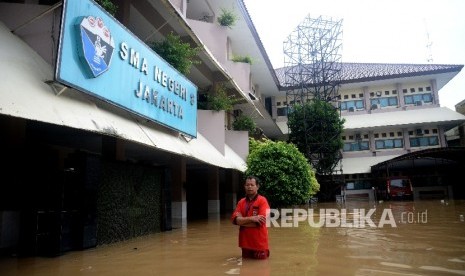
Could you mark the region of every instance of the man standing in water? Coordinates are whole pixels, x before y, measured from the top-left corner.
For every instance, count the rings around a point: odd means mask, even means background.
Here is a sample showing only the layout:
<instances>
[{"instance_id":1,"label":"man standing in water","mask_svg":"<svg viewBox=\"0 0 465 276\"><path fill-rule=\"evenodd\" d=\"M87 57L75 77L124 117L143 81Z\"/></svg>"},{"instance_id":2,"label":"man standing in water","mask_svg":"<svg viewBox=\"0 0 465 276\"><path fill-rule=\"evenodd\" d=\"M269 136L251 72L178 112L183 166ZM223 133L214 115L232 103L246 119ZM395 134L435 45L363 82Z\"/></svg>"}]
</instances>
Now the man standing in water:
<instances>
[{"instance_id":1,"label":"man standing in water","mask_svg":"<svg viewBox=\"0 0 465 276\"><path fill-rule=\"evenodd\" d=\"M267 259L270 254L268 242L268 231L266 225L267 216L270 208L267 200L265 197L258 194L258 190L260 187L260 183L258 178L254 176L248 176L244 185L246 196L239 201L236 208L231 217L232 223L240 226L239 231L239 246L242 250L242 257L244 258Z\"/></svg>"}]
</instances>

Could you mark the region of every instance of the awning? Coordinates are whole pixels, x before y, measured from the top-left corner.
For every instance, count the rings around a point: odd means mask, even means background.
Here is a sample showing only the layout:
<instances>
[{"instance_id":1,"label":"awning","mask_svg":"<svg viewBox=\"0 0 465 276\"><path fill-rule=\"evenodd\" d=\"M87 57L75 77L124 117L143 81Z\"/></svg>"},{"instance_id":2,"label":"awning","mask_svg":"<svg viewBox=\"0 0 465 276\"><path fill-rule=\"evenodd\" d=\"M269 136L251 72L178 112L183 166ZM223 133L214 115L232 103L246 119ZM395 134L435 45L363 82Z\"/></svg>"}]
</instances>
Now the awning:
<instances>
[{"instance_id":1,"label":"awning","mask_svg":"<svg viewBox=\"0 0 465 276\"><path fill-rule=\"evenodd\" d=\"M343 116L345 120L344 127L345 130L353 130L368 129L380 127L395 126L397 127L421 125L431 123L442 125L449 127L453 127L465 122L465 116L446 107L436 107L434 108L427 108L394 112L389 112Z\"/></svg>"},{"instance_id":2,"label":"awning","mask_svg":"<svg viewBox=\"0 0 465 276\"><path fill-rule=\"evenodd\" d=\"M371 171L371 166L375 165L384 161L392 159L400 155L389 155L385 156L362 157L345 158L341 159L342 165L343 174L349 174L370 173Z\"/></svg>"},{"instance_id":3,"label":"awning","mask_svg":"<svg viewBox=\"0 0 465 276\"><path fill-rule=\"evenodd\" d=\"M12 33L4 24L0 22L0 83L0 113L11 116L90 131L135 142L165 151L196 159L215 166L245 171L244 161L238 156L226 145L227 152L224 156L199 132L196 139L185 139L176 132L138 117L133 114L100 101L81 92L70 88L59 94L45 81L53 80L53 71L51 66L23 41Z\"/></svg>"}]
</instances>

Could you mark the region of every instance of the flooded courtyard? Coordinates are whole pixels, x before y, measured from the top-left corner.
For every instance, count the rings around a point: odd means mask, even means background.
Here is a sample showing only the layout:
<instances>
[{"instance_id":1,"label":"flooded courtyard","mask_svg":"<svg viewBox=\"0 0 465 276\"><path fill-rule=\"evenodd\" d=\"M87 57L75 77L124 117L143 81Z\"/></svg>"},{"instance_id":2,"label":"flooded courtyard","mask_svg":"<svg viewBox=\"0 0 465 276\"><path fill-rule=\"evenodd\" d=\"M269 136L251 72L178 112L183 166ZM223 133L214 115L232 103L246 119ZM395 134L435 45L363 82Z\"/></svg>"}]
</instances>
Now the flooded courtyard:
<instances>
[{"instance_id":1,"label":"flooded courtyard","mask_svg":"<svg viewBox=\"0 0 465 276\"><path fill-rule=\"evenodd\" d=\"M301 207L298 223L294 225L292 217L286 221L279 218L269 228L271 257L264 261L241 259L241 252L237 245L238 228L229 222L229 216L215 219L188 222L187 227L82 251L68 252L58 257L30 257L26 258L4 257L0 258L0 275L138 275L465 275L465 201L450 201L432 200L409 202L395 201L371 203L364 202L324 203Z\"/></svg>"}]
</instances>

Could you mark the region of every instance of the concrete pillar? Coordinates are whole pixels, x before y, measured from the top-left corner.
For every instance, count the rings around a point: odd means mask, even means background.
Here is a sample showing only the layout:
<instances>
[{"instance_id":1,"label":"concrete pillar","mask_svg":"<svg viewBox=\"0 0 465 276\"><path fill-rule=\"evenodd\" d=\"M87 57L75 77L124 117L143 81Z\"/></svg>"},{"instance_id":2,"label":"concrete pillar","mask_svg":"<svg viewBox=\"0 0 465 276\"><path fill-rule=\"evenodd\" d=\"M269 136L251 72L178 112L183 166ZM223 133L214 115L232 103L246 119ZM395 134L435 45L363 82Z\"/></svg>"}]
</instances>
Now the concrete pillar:
<instances>
[{"instance_id":1,"label":"concrete pillar","mask_svg":"<svg viewBox=\"0 0 465 276\"><path fill-rule=\"evenodd\" d=\"M403 89L401 84L397 82L396 87L399 103L397 104L401 107L404 107L405 105L404 94L402 89Z\"/></svg>"},{"instance_id":2,"label":"concrete pillar","mask_svg":"<svg viewBox=\"0 0 465 276\"><path fill-rule=\"evenodd\" d=\"M363 93L365 109L366 111L371 110L371 104L370 99L369 90L367 86L363 87Z\"/></svg>"},{"instance_id":3,"label":"concrete pillar","mask_svg":"<svg viewBox=\"0 0 465 276\"><path fill-rule=\"evenodd\" d=\"M403 134L404 148L406 151L410 151L411 147L410 142L410 138L409 133L407 129L402 129Z\"/></svg>"},{"instance_id":4,"label":"concrete pillar","mask_svg":"<svg viewBox=\"0 0 465 276\"><path fill-rule=\"evenodd\" d=\"M208 217L214 217L219 216L220 212L219 186L219 167L209 166L208 169Z\"/></svg>"},{"instance_id":5,"label":"concrete pillar","mask_svg":"<svg viewBox=\"0 0 465 276\"><path fill-rule=\"evenodd\" d=\"M185 185L186 181L186 162L185 157L177 155L173 155L170 160L171 174L171 208L172 228L179 228L187 226L187 206Z\"/></svg>"},{"instance_id":6,"label":"concrete pillar","mask_svg":"<svg viewBox=\"0 0 465 276\"><path fill-rule=\"evenodd\" d=\"M431 80L431 84L433 100L433 104L437 104L439 106L440 104L438 91L437 84L436 80L432 79L434 80Z\"/></svg>"},{"instance_id":7,"label":"concrete pillar","mask_svg":"<svg viewBox=\"0 0 465 276\"><path fill-rule=\"evenodd\" d=\"M237 171L232 170L228 170L227 175L226 173L225 200L224 207L225 205L225 211L229 213L232 213L236 207L237 203L237 188L240 181L240 173Z\"/></svg>"}]
</instances>

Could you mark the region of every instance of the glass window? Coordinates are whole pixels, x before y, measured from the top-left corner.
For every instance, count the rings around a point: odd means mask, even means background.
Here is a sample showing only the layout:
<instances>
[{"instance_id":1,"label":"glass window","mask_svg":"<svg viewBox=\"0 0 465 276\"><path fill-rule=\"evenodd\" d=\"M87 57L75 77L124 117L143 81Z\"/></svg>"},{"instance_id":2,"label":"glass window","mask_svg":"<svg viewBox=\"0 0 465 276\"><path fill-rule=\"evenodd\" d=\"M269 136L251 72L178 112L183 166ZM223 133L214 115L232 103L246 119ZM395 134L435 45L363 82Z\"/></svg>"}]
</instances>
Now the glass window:
<instances>
[{"instance_id":1,"label":"glass window","mask_svg":"<svg viewBox=\"0 0 465 276\"><path fill-rule=\"evenodd\" d=\"M369 142L367 141L362 141L364 142L360 142L360 149L363 150L368 150L369 148Z\"/></svg>"},{"instance_id":2,"label":"glass window","mask_svg":"<svg viewBox=\"0 0 465 276\"><path fill-rule=\"evenodd\" d=\"M394 143L393 140L389 139L390 140L385 140L384 142L385 148L392 148L394 147Z\"/></svg>"},{"instance_id":3,"label":"glass window","mask_svg":"<svg viewBox=\"0 0 465 276\"><path fill-rule=\"evenodd\" d=\"M397 106L398 104L398 102L397 97L390 97L389 100L389 106Z\"/></svg>"},{"instance_id":4,"label":"glass window","mask_svg":"<svg viewBox=\"0 0 465 276\"><path fill-rule=\"evenodd\" d=\"M359 100L360 101L356 101L356 108L359 109L363 109L364 108L363 101Z\"/></svg>"},{"instance_id":5,"label":"glass window","mask_svg":"<svg viewBox=\"0 0 465 276\"><path fill-rule=\"evenodd\" d=\"M426 103L431 103L432 101L432 95L429 93L425 94L423 94L423 101Z\"/></svg>"},{"instance_id":6,"label":"glass window","mask_svg":"<svg viewBox=\"0 0 465 276\"><path fill-rule=\"evenodd\" d=\"M342 110L346 110L347 108L346 102L340 102L340 109Z\"/></svg>"},{"instance_id":7,"label":"glass window","mask_svg":"<svg viewBox=\"0 0 465 276\"><path fill-rule=\"evenodd\" d=\"M345 143L343 149L344 152L351 151L351 143Z\"/></svg>"},{"instance_id":8,"label":"glass window","mask_svg":"<svg viewBox=\"0 0 465 276\"><path fill-rule=\"evenodd\" d=\"M420 146L425 147L423 146L427 146L429 145L429 141L428 137L422 137L418 138L419 140L419 142Z\"/></svg>"},{"instance_id":9,"label":"glass window","mask_svg":"<svg viewBox=\"0 0 465 276\"><path fill-rule=\"evenodd\" d=\"M388 99L386 98L381 98L380 97L379 102L381 106L381 107L385 107L389 105Z\"/></svg>"},{"instance_id":10,"label":"glass window","mask_svg":"<svg viewBox=\"0 0 465 276\"><path fill-rule=\"evenodd\" d=\"M394 147L397 148L402 148L403 146L403 140L401 139L395 139L394 142Z\"/></svg>"},{"instance_id":11,"label":"glass window","mask_svg":"<svg viewBox=\"0 0 465 276\"><path fill-rule=\"evenodd\" d=\"M286 107L280 107L282 108L277 108L277 115L280 116L287 116L287 114L288 108Z\"/></svg>"},{"instance_id":12,"label":"glass window","mask_svg":"<svg viewBox=\"0 0 465 276\"><path fill-rule=\"evenodd\" d=\"M375 143L375 148L378 149L384 149L384 140L377 140Z\"/></svg>"},{"instance_id":13,"label":"glass window","mask_svg":"<svg viewBox=\"0 0 465 276\"><path fill-rule=\"evenodd\" d=\"M404 98L405 104L411 104L415 103L413 101L413 97L411 96L405 96Z\"/></svg>"},{"instance_id":14,"label":"glass window","mask_svg":"<svg viewBox=\"0 0 465 276\"><path fill-rule=\"evenodd\" d=\"M431 136L427 137L422 137L410 138L410 143L412 147L419 147L434 146L439 145L439 140L438 136Z\"/></svg>"}]
</instances>

